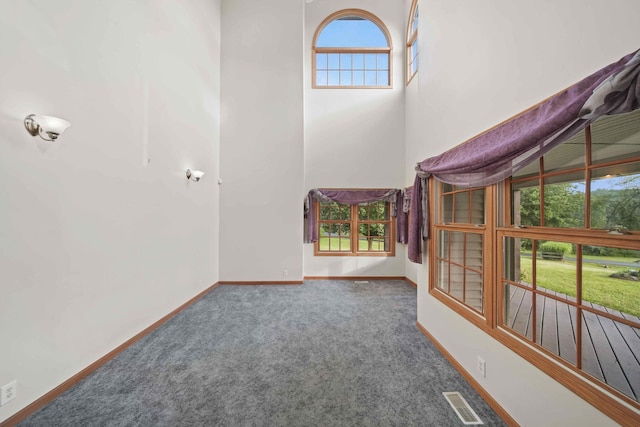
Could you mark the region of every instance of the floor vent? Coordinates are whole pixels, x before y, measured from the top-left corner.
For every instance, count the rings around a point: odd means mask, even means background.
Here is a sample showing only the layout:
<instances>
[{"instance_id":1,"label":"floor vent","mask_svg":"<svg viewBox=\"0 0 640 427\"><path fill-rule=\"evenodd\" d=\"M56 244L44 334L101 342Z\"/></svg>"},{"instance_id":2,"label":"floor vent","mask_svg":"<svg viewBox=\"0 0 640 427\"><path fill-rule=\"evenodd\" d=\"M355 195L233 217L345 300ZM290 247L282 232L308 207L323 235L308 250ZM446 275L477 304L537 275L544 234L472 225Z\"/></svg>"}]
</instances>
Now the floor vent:
<instances>
[{"instance_id":1,"label":"floor vent","mask_svg":"<svg viewBox=\"0 0 640 427\"><path fill-rule=\"evenodd\" d=\"M367 280L355 280L354 283L359 284L366 284L370 282Z\"/></svg>"},{"instance_id":2,"label":"floor vent","mask_svg":"<svg viewBox=\"0 0 640 427\"><path fill-rule=\"evenodd\" d=\"M479 425L483 423L459 392L443 392L444 396L453 408L464 425Z\"/></svg>"}]
</instances>

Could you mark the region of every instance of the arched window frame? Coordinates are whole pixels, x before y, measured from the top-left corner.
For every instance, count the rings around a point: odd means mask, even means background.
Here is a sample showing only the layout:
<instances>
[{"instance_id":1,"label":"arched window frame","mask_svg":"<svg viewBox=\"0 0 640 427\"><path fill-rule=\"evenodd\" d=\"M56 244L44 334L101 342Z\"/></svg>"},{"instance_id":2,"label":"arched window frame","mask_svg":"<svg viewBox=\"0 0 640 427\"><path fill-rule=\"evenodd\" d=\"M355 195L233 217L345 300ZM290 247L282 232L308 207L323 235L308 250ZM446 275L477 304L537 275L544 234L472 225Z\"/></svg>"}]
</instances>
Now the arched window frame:
<instances>
[{"instance_id":1,"label":"arched window frame","mask_svg":"<svg viewBox=\"0 0 640 427\"><path fill-rule=\"evenodd\" d=\"M407 28L406 49L405 48L406 58L406 84L408 85L417 73L418 69L418 33L419 17L418 0L413 0L410 10Z\"/></svg>"},{"instance_id":2,"label":"arched window frame","mask_svg":"<svg viewBox=\"0 0 640 427\"><path fill-rule=\"evenodd\" d=\"M323 20L316 30L313 38L312 49L312 87L320 89L355 89L361 88L368 89L388 89L393 87L392 81L393 73L393 50L391 36L385 24L376 16L370 12L360 9L345 9L333 13ZM365 53L382 53L388 55L388 85L381 86L377 85L373 86L359 85L316 85L316 57L318 53ZM387 47L365 48L367 47L317 47L317 41L319 36L328 24L338 19L347 16L357 16L372 22L379 28L384 35L387 42Z\"/></svg>"}]
</instances>

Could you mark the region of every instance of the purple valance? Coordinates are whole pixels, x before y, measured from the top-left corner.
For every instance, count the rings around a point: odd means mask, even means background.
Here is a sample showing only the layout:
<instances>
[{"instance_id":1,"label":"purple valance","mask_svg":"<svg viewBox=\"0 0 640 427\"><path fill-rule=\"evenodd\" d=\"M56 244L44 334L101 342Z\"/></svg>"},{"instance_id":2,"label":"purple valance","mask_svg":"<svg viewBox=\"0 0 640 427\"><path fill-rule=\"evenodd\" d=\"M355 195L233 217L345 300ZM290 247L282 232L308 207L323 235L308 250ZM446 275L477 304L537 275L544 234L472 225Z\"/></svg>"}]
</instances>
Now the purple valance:
<instances>
[{"instance_id":1,"label":"purple valance","mask_svg":"<svg viewBox=\"0 0 640 427\"><path fill-rule=\"evenodd\" d=\"M426 159L416 165L417 174L412 196L408 251L410 261L421 263L422 242L428 238L429 216L426 178L432 176L446 183L467 187L484 186L498 183L537 159L582 130L602 116L630 112L640 107L640 49L609 65L539 104L468 141L437 156Z\"/></svg>"},{"instance_id":2,"label":"purple valance","mask_svg":"<svg viewBox=\"0 0 640 427\"><path fill-rule=\"evenodd\" d=\"M600 70L574 85L551 97L519 115L440 155L429 158L417 164L416 170L433 176L439 180L451 184L463 186L485 186L502 181L580 131L601 116L632 111L640 107L640 49Z\"/></svg>"},{"instance_id":3,"label":"purple valance","mask_svg":"<svg viewBox=\"0 0 640 427\"><path fill-rule=\"evenodd\" d=\"M401 191L397 189L311 189L305 200L304 214L305 212L305 242L309 243L318 241L318 234L317 219L315 213L315 200L325 203L330 203L332 202L351 205L381 201L389 202L391 207L391 216L396 217L398 194Z\"/></svg>"}]
</instances>

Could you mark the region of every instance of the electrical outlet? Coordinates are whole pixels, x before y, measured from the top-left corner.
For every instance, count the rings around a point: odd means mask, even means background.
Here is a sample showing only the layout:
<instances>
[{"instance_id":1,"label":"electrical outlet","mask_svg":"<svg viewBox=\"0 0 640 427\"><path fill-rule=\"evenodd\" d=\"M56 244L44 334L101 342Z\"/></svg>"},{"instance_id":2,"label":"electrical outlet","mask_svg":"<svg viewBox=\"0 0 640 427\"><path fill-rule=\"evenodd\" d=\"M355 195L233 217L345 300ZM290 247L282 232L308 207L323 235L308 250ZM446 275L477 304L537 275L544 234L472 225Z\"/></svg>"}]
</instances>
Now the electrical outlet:
<instances>
[{"instance_id":1,"label":"electrical outlet","mask_svg":"<svg viewBox=\"0 0 640 427\"><path fill-rule=\"evenodd\" d=\"M283 269L283 273L282 271L283 277L288 277L288 271L287 269Z\"/></svg>"},{"instance_id":2,"label":"electrical outlet","mask_svg":"<svg viewBox=\"0 0 640 427\"><path fill-rule=\"evenodd\" d=\"M0 406L4 405L15 398L17 394L17 381L15 380L3 386L2 386L0 394Z\"/></svg>"},{"instance_id":3,"label":"electrical outlet","mask_svg":"<svg viewBox=\"0 0 640 427\"><path fill-rule=\"evenodd\" d=\"M483 376L481 377L486 377L486 364L484 360L479 356L477 356L477 368L478 372Z\"/></svg>"}]
</instances>

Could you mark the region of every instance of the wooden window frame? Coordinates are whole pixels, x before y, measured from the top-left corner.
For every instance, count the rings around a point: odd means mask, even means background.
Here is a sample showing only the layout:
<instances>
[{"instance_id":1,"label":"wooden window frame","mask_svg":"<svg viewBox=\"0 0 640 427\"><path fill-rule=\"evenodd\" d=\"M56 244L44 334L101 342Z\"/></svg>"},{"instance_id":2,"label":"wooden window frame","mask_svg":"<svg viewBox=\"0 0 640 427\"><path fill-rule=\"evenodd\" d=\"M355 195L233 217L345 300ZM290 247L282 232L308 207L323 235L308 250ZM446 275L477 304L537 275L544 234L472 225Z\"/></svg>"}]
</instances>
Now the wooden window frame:
<instances>
[{"instance_id":1,"label":"wooden window frame","mask_svg":"<svg viewBox=\"0 0 640 427\"><path fill-rule=\"evenodd\" d=\"M411 82L413 78L417 73L419 68L419 63L414 72L412 69L413 63L418 60L419 53L416 53L414 58L412 54L414 44L418 42L418 28L417 26L413 32L414 24L416 20L416 12L419 13L418 4L418 0L413 0L410 8L406 39L405 54L406 58L405 62L406 72L406 86Z\"/></svg>"},{"instance_id":2,"label":"wooden window frame","mask_svg":"<svg viewBox=\"0 0 640 427\"><path fill-rule=\"evenodd\" d=\"M390 215L390 202L385 202L389 215L387 220L360 220L358 214L358 210L361 205L351 205L339 204L345 206L349 206L350 210L350 219L346 220L320 220L320 210L322 202L317 202L315 208L315 212L317 220L318 234L318 239L314 244L314 256L358 256L381 257L395 257L395 235L396 231L395 226L396 220ZM320 251L320 228L322 223L333 223L350 224L350 251ZM389 224L389 251L363 251L359 250L359 226L363 224L380 224L385 223Z\"/></svg>"},{"instance_id":3,"label":"wooden window frame","mask_svg":"<svg viewBox=\"0 0 640 427\"><path fill-rule=\"evenodd\" d=\"M495 195L495 186L484 187L485 193L485 224L459 223L439 223L438 219L442 217L443 207L440 201L441 189L441 184L430 178L429 183L430 204L431 232L432 237L429 241L429 292L437 299L481 328L491 328L493 324L493 314L494 306L492 302L494 293L493 288L490 284L493 282L493 257L484 256L493 246L494 240L491 228L492 220L495 216L494 204L489 202ZM483 241L482 246L483 254L482 269L483 297L482 312L471 307L438 287L437 282L438 255L439 251L438 244L438 233L444 230L481 234ZM479 188L469 189L474 190Z\"/></svg>"},{"instance_id":4,"label":"wooden window frame","mask_svg":"<svg viewBox=\"0 0 640 427\"><path fill-rule=\"evenodd\" d=\"M384 23L375 15L365 10L359 9L345 9L333 13L323 20L316 30L313 38L312 47L312 77L311 75L312 88L317 89L393 89L393 53L392 40L389 32ZM387 54L388 70L382 70L387 71L388 85L317 85L316 79L317 75L316 64L316 57L318 53L333 54ZM317 41L319 36L326 26L330 23L345 16L356 16L374 23L381 31L384 35L387 41L387 47L368 48L364 47L317 47ZM376 75L379 70L376 65Z\"/></svg>"},{"instance_id":5,"label":"wooden window frame","mask_svg":"<svg viewBox=\"0 0 640 427\"><path fill-rule=\"evenodd\" d=\"M437 259L438 255L437 234L440 230L467 230L466 225L452 224L439 224L438 219L442 217L438 183L433 179L429 180L430 192L431 237L429 244L429 293L438 300L504 345L622 425L636 425L639 419L640 403L612 386L582 370L580 350L576 350L576 364L570 362L535 342L535 332L528 338L509 328L504 322L504 290L502 284L504 280L503 237L558 241L582 245L613 247L640 250L640 230L634 230L627 234L613 235L604 230L590 229L590 213L589 190L585 194L585 207L584 228L557 228L544 226L544 205L540 210L541 225L522 227L513 224L511 205L511 184L527 180L538 179L541 186L546 177L573 173L582 168L588 183L594 169L638 162L640 157L635 156L620 160L590 164L590 127L585 130L586 155L584 167L549 172L544 170L544 157L540 159L539 174L513 180L508 179L498 184L485 187L485 232L484 259L490 258L486 265L484 286L485 298L484 315L474 310L437 287ZM578 297L575 303L568 304L576 307L576 316L587 312L637 328L639 323L587 306ZM580 296L581 269L577 266L577 291ZM541 290L537 290L536 294L555 297ZM544 202L544 186L539 196ZM575 347L580 348L578 336Z\"/></svg>"}]
</instances>

